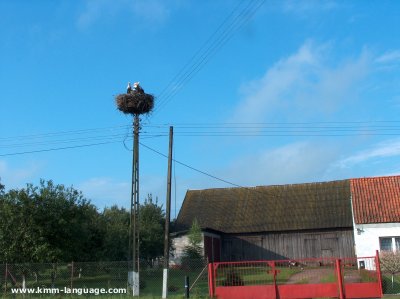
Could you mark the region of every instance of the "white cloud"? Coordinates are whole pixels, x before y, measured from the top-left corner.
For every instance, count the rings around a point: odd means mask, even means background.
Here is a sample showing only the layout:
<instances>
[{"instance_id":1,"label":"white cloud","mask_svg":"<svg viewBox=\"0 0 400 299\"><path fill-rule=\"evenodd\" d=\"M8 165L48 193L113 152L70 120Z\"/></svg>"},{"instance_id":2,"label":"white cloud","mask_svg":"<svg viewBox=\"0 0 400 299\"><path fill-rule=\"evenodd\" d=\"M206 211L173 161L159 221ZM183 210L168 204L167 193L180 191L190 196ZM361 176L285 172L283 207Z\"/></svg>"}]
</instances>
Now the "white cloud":
<instances>
[{"instance_id":1,"label":"white cloud","mask_svg":"<svg viewBox=\"0 0 400 299\"><path fill-rule=\"evenodd\" d=\"M226 178L229 173L230 180L244 186L253 185L263 185L280 184L295 183L313 181L319 181L324 175L329 165L335 161L338 155L337 149L332 145L308 142L297 142L278 147L271 150L267 150L254 155L245 157L235 160L234 164L224 171Z\"/></svg>"},{"instance_id":2,"label":"white cloud","mask_svg":"<svg viewBox=\"0 0 400 299\"><path fill-rule=\"evenodd\" d=\"M0 160L0 176L2 184L8 189L17 188L21 188L25 186L31 180L36 177L42 166L37 162L30 162L24 165L23 167L11 166L4 160Z\"/></svg>"},{"instance_id":3,"label":"white cloud","mask_svg":"<svg viewBox=\"0 0 400 299\"><path fill-rule=\"evenodd\" d=\"M393 50L395 51L390 51L385 53L377 58L376 58L375 62L380 63L400 63L400 50Z\"/></svg>"},{"instance_id":4,"label":"white cloud","mask_svg":"<svg viewBox=\"0 0 400 299\"><path fill-rule=\"evenodd\" d=\"M128 209L130 205L131 187L131 180L121 181L108 177L94 177L77 184L76 188L82 191L85 197L87 198L100 209L114 205L122 206ZM142 176L140 179L140 202L143 202L147 195L151 193L154 199L158 196L160 204L163 204L163 197L166 191L165 182L165 178L160 178L152 176Z\"/></svg>"},{"instance_id":5,"label":"white cloud","mask_svg":"<svg viewBox=\"0 0 400 299\"><path fill-rule=\"evenodd\" d=\"M341 160L337 163L337 167L346 168L352 167L358 164L364 163L373 159L380 159L397 156L400 156L400 139L393 139L389 140L373 145L369 149L361 151L355 154Z\"/></svg>"},{"instance_id":6,"label":"white cloud","mask_svg":"<svg viewBox=\"0 0 400 299\"><path fill-rule=\"evenodd\" d=\"M234 121L246 121L259 122L270 118L271 114L281 113L283 117L292 118L299 115L306 116L334 113L342 104L357 97L358 91L358 83L369 73L370 57L365 50L358 58L333 66L329 65L329 45L316 45L311 42L306 42L296 53L279 61L268 70L262 78L245 84L242 88L247 94L235 110L233 117Z\"/></svg>"},{"instance_id":7,"label":"white cloud","mask_svg":"<svg viewBox=\"0 0 400 299\"><path fill-rule=\"evenodd\" d=\"M97 207L102 208L106 206L111 206L115 204L122 206L129 206L130 192L130 184L127 182L119 182L111 178L101 177L91 178L77 185L77 189L82 191L85 197L91 200ZM127 201L127 205L123 204Z\"/></svg>"}]
</instances>

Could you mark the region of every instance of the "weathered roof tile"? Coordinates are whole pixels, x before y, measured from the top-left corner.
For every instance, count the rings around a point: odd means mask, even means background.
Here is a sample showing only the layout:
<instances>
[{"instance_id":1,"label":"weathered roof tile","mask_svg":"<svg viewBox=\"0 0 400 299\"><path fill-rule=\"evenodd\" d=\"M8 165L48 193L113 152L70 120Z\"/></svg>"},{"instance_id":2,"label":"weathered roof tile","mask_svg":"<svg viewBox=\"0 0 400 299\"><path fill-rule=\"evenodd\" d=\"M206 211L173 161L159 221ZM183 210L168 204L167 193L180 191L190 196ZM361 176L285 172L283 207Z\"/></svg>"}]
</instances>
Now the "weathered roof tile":
<instances>
[{"instance_id":1,"label":"weathered roof tile","mask_svg":"<svg viewBox=\"0 0 400 299\"><path fill-rule=\"evenodd\" d=\"M299 230L352 227L352 217L350 200L350 188L348 180L330 182L257 187L249 188L231 188L188 191L177 219L177 230L185 230L189 228L196 217L201 227L228 233L245 233Z\"/></svg>"},{"instance_id":2,"label":"weathered roof tile","mask_svg":"<svg viewBox=\"0 0 400 299\"><path fill-rule=\"evenodd\" d=\"M356 224L383 223L400 222L400 176L387 176L383 177L361 178L350 180L352 199L354 214L354 219Z\"/></svg>"}]
</instances>

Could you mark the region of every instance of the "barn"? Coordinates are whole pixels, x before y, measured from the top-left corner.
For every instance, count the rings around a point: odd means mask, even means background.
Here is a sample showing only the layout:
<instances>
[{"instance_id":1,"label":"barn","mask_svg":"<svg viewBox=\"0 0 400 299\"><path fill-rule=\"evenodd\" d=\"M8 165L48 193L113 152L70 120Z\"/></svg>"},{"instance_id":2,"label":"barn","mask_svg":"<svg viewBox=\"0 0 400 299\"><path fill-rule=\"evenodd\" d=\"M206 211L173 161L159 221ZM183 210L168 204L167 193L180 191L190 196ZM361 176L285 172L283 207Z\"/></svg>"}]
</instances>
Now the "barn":
<instances>
[{"instance_id":1,"label":"barn","mask_svg":"<svg viewBox=\"0 0 400 299\"><path fill-rule=\"evenodd\" d=\"M177 250L175 256L178 260L187 239L186 234L196 218L202 228L204 255L211 261L266 260L330 257L355 257L350 185L350 180L338 180L340 181L268 186L195 190L188 190L176 221L174 245Z\"/></svg>"}]
</instances>

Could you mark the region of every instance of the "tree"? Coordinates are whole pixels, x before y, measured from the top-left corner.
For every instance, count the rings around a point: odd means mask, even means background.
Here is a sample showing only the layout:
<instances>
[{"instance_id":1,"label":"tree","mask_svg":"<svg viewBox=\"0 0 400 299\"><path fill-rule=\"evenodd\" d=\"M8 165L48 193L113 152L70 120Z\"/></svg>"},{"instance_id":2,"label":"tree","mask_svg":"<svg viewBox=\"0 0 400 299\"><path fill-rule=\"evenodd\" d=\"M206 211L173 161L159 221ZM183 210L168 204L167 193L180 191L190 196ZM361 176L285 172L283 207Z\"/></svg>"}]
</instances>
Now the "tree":
<instances>
[{"instance_id":1,"label":"tree","mask_svg":"<svg viewBox=\"0 0 400 299\"><path fill-rule=\"evenodd\" d=\"M380 260L382 271L390 273L392 277L391 276L392 286L392 290L394 287L394 276L399 273L400 273L400 253L399 251L395 252L389 251L385 251L380 253Z\"/></svg>"},{"instance_id":2,"label":"tree","mask_svg":"<svg viewBox=\"0 0 400 299\"><path fill-rule=\"evenodd\" d=\"M141 257L148 260L163 256L164 246L164 233L165 215L161 205L158 205L158 199L154 202L151 194L149 194L145 200L144 204L140 206L139 213L139 225L140 233L139 237L140 241L140 253Z\"/></svg>"},{"instance_id":3,"label":"tree","mask_svg":"<svg viewBox=\"0 0 400 299\"><path fill-rule=\"evenodd\" d=\"M2 184L1 183L1 177L0 180L0 196L4 195L5 186Z\"/></svg>"},{"instance_id":4,"label":"tree","mask_svg":"<svg viewBox=\"0 0 400 299\"><path fill-rule=\"evenodd\" d=\"M104 233L100 216L95 207L83 196L81 192L71 187L67 188L63 185L56 185L51 181L40 180L40 185L36 187L31 184L27 184L26 188L18 190L11 190L0 197L0 260L12 262L35 262L70 261L74 260L87 261L98 259L103 240Z\"/></svg>"},{"instance_id":5,"label":"tree","mask_svg":"<svg viewBox=\"0 0 400 299\"><path fill-rule=\"evenodd\" d=\"M104 260L121 261L128 260L129 234L129 230L130 216L129 212L125 209L115 205L110 208L105 208L102 214L103 221L105 226L104 247L102 255Z\"/></svg>"},{"instance_id":6,"label":"tree","mask_svg":"<svg viewBox=\"0 0 400 299\"><path fill-rule=\"evenodd\" d=\"M201 248L202 239L202 235L200 226L196 218L195 218L189 231L188 236L188 241L189 241L187 246L185 246L182 258L182 266L190 268L196 268L200 267L203 263L202 246Z\"/></svg>"}]
</instances>

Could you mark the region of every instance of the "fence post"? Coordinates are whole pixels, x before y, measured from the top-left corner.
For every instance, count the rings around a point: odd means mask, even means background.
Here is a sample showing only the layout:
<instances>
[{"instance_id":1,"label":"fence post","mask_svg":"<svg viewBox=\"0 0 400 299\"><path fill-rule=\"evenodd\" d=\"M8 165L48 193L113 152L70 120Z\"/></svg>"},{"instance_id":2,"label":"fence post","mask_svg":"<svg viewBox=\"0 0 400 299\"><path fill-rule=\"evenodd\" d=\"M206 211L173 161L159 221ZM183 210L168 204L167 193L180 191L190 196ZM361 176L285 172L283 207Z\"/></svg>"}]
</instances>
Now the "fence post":
<instances>
[{"instance_id":1,"label":"fence post","mask_svg":"<svg viewBox=\"0 0 400 299\"><path fill-rule=\"evenodd\" d=\"M208 266L208 277L209 295L212 299L213 298L215 294L214 289L214 277L213 272L214 274L213 267L214 269L213 263L209 263Z\"/></svg>"},{"instance_id":2,"label":"fence post","mask_svg":"<svg viewBox=\"0 0 400 299\"><path fill-rule=\"evenodd\" d=\"M345 298L344 294L343 281L341 267L341 261L340 259L336 259L336 271L338 283L339 293L339 297L340 299L344 299Z\"/></svg>"},{"instance_id":3,"label":"fence post","mask_svg":"<svg viewBox=\"0 0 400 299\"><path fill-rule=\"evenodd\" d=\"M378 279L379 287L381 298L383 297L382 277L380 265L379 251L377 250L376 249L376 253L375 260L376 268Z\"/></svg>"},{"instance_id":4,"label":"fence post","mask_svg":"<svg viewBox=\"0 0 400 299\"><path fill-rule=\"evenodd\" d=\"M71 286L71 290L72 292L73 284L73 279L74 273L73 275L74 271L74 263L72 260L71 265L71 284L70 282Z\"/></svg>"},{"instance_id":5,"label":"fence post","mask_svg":"<svg viewBox=\"0 0 400 299\"><path fill-rule=\"evenodd\" d=\"M185 276L185 298L189 298L189 290L190 286L189 281L189 276Z\"/></svg>"},{"instance_id":6,"label":"fence post","mask_svg":"<svg viewBox=\"0 0 400 299\"><path fill-rule=\"evenodd\" d=\"M5 268L5 286L4 293L5 297L7 293L7 289L8 285L7 287L8 272L8 264L6 261Z\"/></svg>"}]
</instances>

